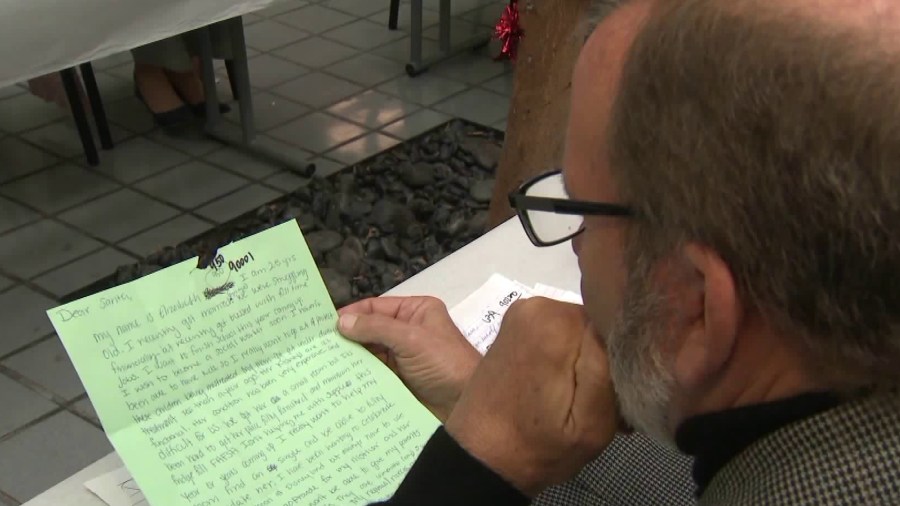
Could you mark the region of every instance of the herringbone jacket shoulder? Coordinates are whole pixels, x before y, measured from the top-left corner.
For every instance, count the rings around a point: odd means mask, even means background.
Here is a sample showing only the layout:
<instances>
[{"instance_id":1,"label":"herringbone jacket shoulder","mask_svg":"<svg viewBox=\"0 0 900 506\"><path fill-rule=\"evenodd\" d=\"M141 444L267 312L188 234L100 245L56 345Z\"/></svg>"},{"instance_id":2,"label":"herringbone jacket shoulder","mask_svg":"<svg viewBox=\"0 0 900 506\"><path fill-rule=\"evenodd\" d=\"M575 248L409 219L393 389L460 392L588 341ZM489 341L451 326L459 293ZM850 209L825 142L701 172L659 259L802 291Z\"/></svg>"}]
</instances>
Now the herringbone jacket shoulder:
<instances>
[{"instance_id":1,"label":"herringbone jacket shoulder","mask_svg":"<svg viewBox=\"0 0 900 506\"><path fill-rule=\"evenodd\" d=\"M846 403L820 414L784 427L751 445L731 461L717 474L700 499L700 505L733 506L792 505L837 505L900 506L900 394L879 394Z\"/></svg>"}]
</instances>

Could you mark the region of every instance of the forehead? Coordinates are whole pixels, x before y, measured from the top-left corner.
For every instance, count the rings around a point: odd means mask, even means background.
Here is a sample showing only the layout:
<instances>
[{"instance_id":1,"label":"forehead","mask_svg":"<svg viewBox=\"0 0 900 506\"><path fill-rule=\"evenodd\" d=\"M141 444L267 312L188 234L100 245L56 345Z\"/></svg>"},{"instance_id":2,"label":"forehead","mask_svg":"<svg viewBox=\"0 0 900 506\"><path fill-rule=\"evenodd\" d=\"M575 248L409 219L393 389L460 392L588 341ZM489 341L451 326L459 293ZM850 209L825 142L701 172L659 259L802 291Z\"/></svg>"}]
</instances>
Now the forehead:
<instances>
[{"instance_id":1,"label":"forehead","mask_svg":"<svg viewBox=\"0 0 900 506\"><path fill-rule=\"evenodd\" d=\"M564 161L567 188L572 192L584 194L585 188L607 185L607 181L596 181L597 176L606 179L600 168L604 167L607 156L606 139L609 119L628 51L648 14L654 2L640 0L627 3L614 11L599 24L588 39L579 56L573 72L571 102Z\"/></svg>"}]
</instances>

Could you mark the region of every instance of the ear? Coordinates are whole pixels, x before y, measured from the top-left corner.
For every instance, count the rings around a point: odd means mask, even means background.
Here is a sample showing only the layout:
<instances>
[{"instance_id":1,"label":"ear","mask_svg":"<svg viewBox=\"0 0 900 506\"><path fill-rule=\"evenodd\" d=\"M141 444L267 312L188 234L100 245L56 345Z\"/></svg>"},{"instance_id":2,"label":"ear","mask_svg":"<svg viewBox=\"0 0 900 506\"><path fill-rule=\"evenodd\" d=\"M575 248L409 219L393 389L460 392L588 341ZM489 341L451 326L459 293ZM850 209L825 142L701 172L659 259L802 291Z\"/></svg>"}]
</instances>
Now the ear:
<instances>
[{"instance_id":1,"label":"ear","mask_svg":"<svg viewBox=\"0 0 900 506\"><path fill-rule=\"evenodd\" d=\"M689 270L686 299L687 305L683 313L688 319L681 322L681 334L674 356L674 377L682 389L691 390L701 387L726 366L735 346L743 312L736 290L735 280L729 267L714 249L695 243L683 245L682 256L683 267Z\"/></svg>"}]
</instances>

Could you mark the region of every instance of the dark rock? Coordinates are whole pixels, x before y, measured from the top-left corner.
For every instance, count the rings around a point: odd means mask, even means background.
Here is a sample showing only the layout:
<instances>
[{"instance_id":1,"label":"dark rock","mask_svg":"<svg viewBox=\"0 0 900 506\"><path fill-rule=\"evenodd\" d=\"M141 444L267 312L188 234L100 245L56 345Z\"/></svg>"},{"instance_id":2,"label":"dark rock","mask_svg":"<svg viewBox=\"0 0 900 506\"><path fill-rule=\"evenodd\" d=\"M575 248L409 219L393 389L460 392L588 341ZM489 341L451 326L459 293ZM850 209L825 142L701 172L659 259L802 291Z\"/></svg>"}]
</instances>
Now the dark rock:
<instances>
[{"instance_id":1,"label":"dark rock","mask_svg":"<svg viewBox=\"0 0 900 506\"><path fill-rule=\"evenodd\" d=\"M385 252L380 240L370 240L366 246L366 258L373 260L382 260L386 257Z\"/></svg>"},{"instance_id":2,"label":"dark rock","mask_svg":"<svg viewBox=\"0 0 900 506\"><path fill-rule=\"evenodd\" d=\"M303 212L296 216L297 222L300 228L304 233L312 231L315 226L315 218L311 213Z\"/></svg>"},{"instance_id":3,"label":"dark rock","mask_svg":"<svg viewBox=\"0 0 900 506\"><path fill-rule=\"evenodd\" d=\"M455 157L450 160L450 164L453 170L460 172L467 169L468 166L466 162L460 158Z\"/></svg>"},{"instance_id":4,"label":"dark rock","mask_svg":"<svg viewBox=\"0 0 900 506\"><path fill-rule=\"evenodd\" d=\"M336 203L333 203L329 208L324 220L326 228L335 230L340 229L342 224L341 215L340 211Z\"/></svg>"},{"instance_id":5,"label":"dark rock","mask_svg":"<svg viewBox=\"0 0 900 506\"><path fill-rule=\"evenodd\" d=\"M448 221L442 231L445 234L452 237L457 237L467 225L467 221L465 217L462 213L455 213Z\"/></svg>"},{"instance_id":6,"label":"dark rock","mask_svg":"<svg viewBox=\"0 0 900 506\"><path fill-rule=\"evenodd\" d=\"M318 192L312 197L311 208L313 213L319 218L324 220L331 205L331 194L323 191L324 192Z\"/></svg>"},{"instance_id":7,"label":"dark rock","mask_svg":"<svg viewBox=\"0 0 900 506\"><path fill-rule=\"evenodd\" d=\"M375 203L369 218L371 222L377 226L382 230L387 232L391 232L394 230L393 221L396 211L395 209L397 205L393 202L387 199L383 199Z\"/></svg>"},{"instance_id":8,"label":"dark rock","mask_svg":"<svg viewBox=\"0 0 900 506\"><path fill-rule=\"evenodd\" d=\"M473 182L469 190L469 193L473 200L480 203L489 203L491 200L495 183L495 179L486 179Z\"/></svg>"},{"instance_id":9,"label":"dark rock","mask_svg":"<svg viewBox=\"0 0 900 506\"><path fill-rule=\"evenodd\" d=\"M445 202L452 205L456 206L459 202L460 198L458 192L453 190L452 187L450 187L443 190L440 195L440 199Z\"/></svg>"},{"instance_id":10,"label":"dark rock","mask_svg":"<svg viewBox=\"0 0 900 506\"><path fill-rule=\"evenodd\" d=\"M467 224L466 235L476 237L482 235L487 230L488 222L488 212L484 211L479 211L470 218Z\"/></svg>"},{"instance_id":11,"label":"dark rock","mask_svg":"<svg viewBox=\"0 0 900 506\"><path fill-rule=\"evenodd\" d=\"M352 299L352 290L351 285L348 279L337 271L328 267L320 269L320 273L323 279L325 285L336 307L341 307L349 303Z\"/></svg>"},{"instance_id":12,"label":"dark rock","mask_svg":"<svg viewBox=\"0 0 900 506\"><path fill-rule=\"evenodd\" d=\"M402 260L401 250L396 241L392 238L381 238L379 242L384 255L388 260L397 261Z\"/></svg>"},{"instance_id":13,"label":"dark rock","mask_svg":"<svg viewBox=\"0 0 900 506\"><path fill-rule=\"evenodd\" d=\"M461 148L469 153L477 164L484 169L493 169L498 165L502 150L500 146L491 141L480 138L469 138L464 141Z\"/></svg>"},{"instance_id":14,"label":"dark rock","mask_svg":"<svg viewBox=\"0 0 900 506\"><path fill-rule=\"evenodd\" d=\"M307 203L311 202L312 198L309 187L307 186L303 186L298 188L292 192L292 196L301 201Z\"/></svg>"},{"instance_id":15,"label":"dark rock","mask_svg":"<svg viewBox=\"0 0 900 506\"><path fill-rule=\"evenodd\" d=\"M408 239L417 240L421 239L425 234L425 230L423 226L419 223L415 222L410 222L403 230L403 236Z\"/></svg>"},{"instance_id":16,"label":"dark rock","mask_svg":"<svg viewBox=\"0 0 900 506\"><path fill-rule=\"evenodd\" d=\"M437 256L443 249L441 246L433 236L429 236L424 239L422 249L425 254L426 258L433 262L433 258Z\"/></svg>"},{"instance_id":17,"label":"dark rock","mask_svg":"<svg viewBox=\"0 0 900 506\"><path fill-rule=\"evenodd\" d=\"M439 159L445 161L450 160L452 156L456 153L457 149L457 145L454 143L444 143L441 147L439 153Z\"/></svg>"},{"instance_id":18,"label":"dark rock","mask_svg":"<svg viewBox=\"0 0 900 506\"><path fill-rule=\"evenodd\" d=\"M415 273L421 272L423 270L428 267L428 262L424 258L420 257L415 257L417 258L412 258L409 262L409 268Z\"/></svg>"},{"instance_id":19,"label":"dark rock","mask_svg":"<svg viewBox=\"0 0 900 506\"><path fill-rule=\"evenodd\" d=\"M418 219L426 219L433 214L435 207L431 201L423 198L415 198L410 201L408 207Z\"/></svg>"},{"instance_id":20,"label":"dark rock","mask_svg":"<svg viewBox=\"0 0 900 506\"><path fill-rule=\"evenodd\" d=\"M446 163L440 162L433 164L433 172L436 178L441 179L445 179L449 178L454 174L454 170Z\"/></svg>"},{"instance_id":21,"label":"dark rock","mask_svg":"<svg viewBox=\"0 0 900 506\"><path fill-rule=\"evenodd\" d=\"M441 224L445 222L449 219L451 212L451 208L445 204L440 206L439 206L433 215L432 220L433 223Z\"/></svg>"},{"instance_id":22,"label":"dark rock","mask_svg":"<svg viewBox=\"0 0 900 506\"><path fill-rule=\"evenodd\" d=\"M304 212L304 208L300 206L292 204L288 204L290 205L284 206L280 209L279 214L285 219L295 218ZM264 208L259 208L261 212Z\"/></svg>"},{"instance_id":23,"label":"dark rock","mask_svg":"<svg viewBox=\"0 0 900 506\"><path fill-rule=\"evenodd\" d=\"M381 283L386 290L398 284L407 278L404 272L399 266L388 264L381 275Z\"/></svg>"},{"instance_id":24,"label":"dark rock","mask_svg":"<svg viewBox=\"0 0 900 506\"><path fill-rule=\"evenodd\" d=\"M340 273L350 277L356 276L359 272L362 264L362 253L357 251L353 248L346 246L342 246L331 251L326 254L326 261L329 267L333 268Z\"/></svg>"},{"instance_id":25,"label":"dark rock","mask_svg":"<svg viewBox=\"0 0 900 506\"><path fill-rule=\"evenodd\" d=\"M368 219L383 232L391 233L397 230L401 230L411 222L415 221L415 217L411 210L389 199L381 199L374 206Z\"/></svg>"},{"instance_id":26,"label":"dark rock","mask_svg":"<svg viewBox=\"0 0 900 506\"><path fill-rule=\"evenodd\" d=\"M352 219L360 219L369 214L372 210L372 205L358 198L344 194L342 194L338 200L338 208L341 215L346 216Z\"/></svg>"},{"instance_id":27,"label":"dark rock","mask_svg":"<svg viewBox=\"0 0 900 506\"><path fill-rule=\"evenodd\" d=\"M355 187L355 178L353 174L349 173L344 173L339 176L338 185L339 191L342 193L349 193L353 191Z\"/></svg>"},{"instance_id":28,"label":"dark rock","mask_svg":"<svg viewBox=\"0 0 900 506\"><path fill-rule=\"evenodd\" d=\"M446 187L444 193L450 197L448 200L453 202L457 202L461 200L466 200L469 196L469 192L466 190L453 185Z\"/></svg>"},{"instance_id":29,"label":"dark rock","mask_svg":"<svg viewBox=\"0 0 900 506\"><path fill-rule=\"evenodd\" d=\"M416 255L421 254L421 241L415 241L407 238L403 238L398 241L400 248L405 254L404 256L412 256Z\"/></svg>"},{"instance_id":30,"label":"dark rock","mask_svg":"<svg viewBox=\"0 0 900 506\"><path fill-rule=\"evenodd\" d=\"M422 188L434 184L435 177L434 173L434 169L431 164L421 162L414 164L405 164L400 167L399 171L400 179L407 185L412 188Z\"/></svg>"},{"instance_id":31,"label":"dark rock","mask_svg":"<svg viewBox=\"0 0 900 506\"><path fill-rule=\"evenodd\" d=\"M351 249L360 255L361 258L365 253L365 249L361 240L357 237L349 237L344 240L343 246Z\"/></svg>"},{"instance_id":32,"label":"dark rock","mask_svg":"<svg viewBox=\"0 0 900 506\"><path fill-rule=\"evenodd\" d=\"M326 253L336 248L342 244L343 240L342 235L332 230L324 230L306 234L305 238L314 257L320 258Z\"/></svg>"},{"instance_id":33,"label":"dark rock","mask_svg":"<svg viewBox=\"0 0 900 506\"><path fill-rule=\"evenodd\" d=\"M378 196L374 192L369 189L363 189L357 192L357 196L364 202L371 204L376 201Z\"/></svg>"}]
</instances>

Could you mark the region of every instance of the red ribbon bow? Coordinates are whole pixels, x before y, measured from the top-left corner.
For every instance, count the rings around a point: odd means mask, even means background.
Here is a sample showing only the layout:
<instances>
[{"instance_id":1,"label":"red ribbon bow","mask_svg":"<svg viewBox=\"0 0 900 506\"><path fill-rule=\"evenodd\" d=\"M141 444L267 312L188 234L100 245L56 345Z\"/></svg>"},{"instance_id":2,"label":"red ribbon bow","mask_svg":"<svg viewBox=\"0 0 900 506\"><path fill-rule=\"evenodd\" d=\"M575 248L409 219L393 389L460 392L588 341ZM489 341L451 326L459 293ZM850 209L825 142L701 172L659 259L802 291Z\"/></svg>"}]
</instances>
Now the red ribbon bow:
<instances>
[{"instance_id":1,"label":"red ribbon bow","mask_svg":"<svg viewBox=\"0 0 900 506\"><path fill-rule=\"evenodd\" d=\"M525 35L519 24L519 16L517 0L511 0L510 4L506 7L494 30L494 36L502 42L502 46L500 54L496 59L500 60L504 59L508 59L512 61L516 60L519 41Z\"/></svg>"}]
</instances>

